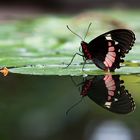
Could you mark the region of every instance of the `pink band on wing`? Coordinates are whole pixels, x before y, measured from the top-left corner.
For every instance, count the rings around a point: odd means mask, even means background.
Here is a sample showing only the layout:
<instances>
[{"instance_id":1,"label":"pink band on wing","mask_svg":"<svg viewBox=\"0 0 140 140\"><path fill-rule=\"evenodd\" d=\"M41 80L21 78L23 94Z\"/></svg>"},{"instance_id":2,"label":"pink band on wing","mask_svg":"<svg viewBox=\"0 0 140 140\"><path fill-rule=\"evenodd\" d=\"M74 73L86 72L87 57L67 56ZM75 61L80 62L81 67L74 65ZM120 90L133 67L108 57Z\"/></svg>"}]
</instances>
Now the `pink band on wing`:
<instances>
[{"instance_id":1,"label":"pink band on wing","mask_svg":"<svg viewBox=\"0 0 140 140\"><path fill-rule=\"evenodd\" d=\"M104 78L105 82L110 81L112 80L112 76L109 74L110 75L106 75Z\"/></svg>"},{"instance_id":2,"label":"pink band on wing","mask_svg":"<svg viewBox=\"0 0 140 140\"><path fill-rule=\"evenodd\" d=\"M108 46L111 46L113 44L110 42L108 42Z\"/></svg>"},{"instance_id":3,"label":"pink band on wing","mask_svg":"<svg viewBox=\"0 0 140 140\"><path fill-rule=\"evenodd\" d=\"M113 62L115 61L115 58L112 56L108 54L105 56Z\"/></svg>"},{"instance_id":4,"label":"pink band on wing","mask_svg":"<svg viewBox=\"0 0 140 140\"><path fill-rule=\"evenodd\" d=\"M114 96L114 92L113 91L110 91L109 90L108 95L113 96Z\"/></svg>"},{"instance_id":5,"label":"pink band on wing","mask_svg":"<svg viewBox=\"0 0 140 140\"><path fill-rule=\"evenodd\" d=\"M110 91L113 91L117 88L114 86L110 86L112 87L108 87L109 92Z\"/></svg>"},{"instance_id":6,"label":"pink band on wing","mask_svg":"<svg viewBox=\"0 0 140 140\"><path fill-rule=\"evenodd\" d=\"M114 57L116 57L116 53L114 52L108 52L108 54Z\"/></svg>"},{"instance_id":7,"label":"pink band on wing","mask_svg":"<svg viewBox=\"0 0 140 140\"><path fill-rule=\"evenodd\" d=\"M113 80L105 83L107 84L106 87L109 87L115 85L115 82Z\"/></svg>"},{"instance_id":8,"label":"pink band on wing","mask_svg":"<svg viewBox=\"0 0 140 140\"><path fill-rule=\"evenodd\" d=\"M111 100L111 96L108 96L108 101Z\"/></svg>"},{"instance_id":9,"label":"pink band on wing","mask_svg":"<svg viewBox=\"0 0 140 140\"><path fill-rule=\"evenodd\" d=\"M114 51L116 49L113 47L109 47L108 50L110 52Z\"/></svg>"},{"instance_id":10,"label":"pink band on wing","mask_svg":"<svg viewBox=\"0 0 140 140\"><path fill-rule=\"evenodd\" d=\"M105 60L107 63L109 68L110 67L112 66L112 61L106 57Z\"/></svg>"}]
</instances>

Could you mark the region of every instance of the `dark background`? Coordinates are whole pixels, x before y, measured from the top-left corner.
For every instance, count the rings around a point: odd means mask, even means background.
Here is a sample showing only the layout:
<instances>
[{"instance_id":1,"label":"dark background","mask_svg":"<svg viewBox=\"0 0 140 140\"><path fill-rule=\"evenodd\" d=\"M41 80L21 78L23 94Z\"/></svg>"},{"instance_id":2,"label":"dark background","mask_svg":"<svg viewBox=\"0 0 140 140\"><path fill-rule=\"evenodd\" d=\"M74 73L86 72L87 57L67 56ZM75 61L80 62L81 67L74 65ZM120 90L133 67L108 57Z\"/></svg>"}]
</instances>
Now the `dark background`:
<instances>
[{"instance_id":1,"label":"dark background","mask_svg":"<svg viewBox=\"0 0 140 140\"><path fill-rule=\"evenodd\" d=\"M78 0L74 1L70 0L29 0L11 0L7 0L5 1L1 1L0 6L1 7L13 7L22 8L24 9L25 7L30 9L30 8L39 10L40 11L51 11L64 12L62 11L69 12L74 12L81 11L86 9L106 8L112 8L116 7L123 8L139 8L140 6L140 1L138 0L119 0L115 1L111 0Z\"/></svg>"}]
</instances>

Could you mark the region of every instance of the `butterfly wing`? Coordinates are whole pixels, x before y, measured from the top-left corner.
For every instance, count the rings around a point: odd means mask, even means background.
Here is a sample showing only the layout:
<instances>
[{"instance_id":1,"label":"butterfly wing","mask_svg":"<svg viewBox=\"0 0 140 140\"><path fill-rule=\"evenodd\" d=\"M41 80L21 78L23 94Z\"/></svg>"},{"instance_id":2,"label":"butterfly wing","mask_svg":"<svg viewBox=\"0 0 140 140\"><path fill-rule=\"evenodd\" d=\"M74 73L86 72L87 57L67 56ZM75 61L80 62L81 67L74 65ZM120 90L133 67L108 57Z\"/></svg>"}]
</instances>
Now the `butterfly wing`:
<instances>
[{"instance_id":1,"label":"butterfly wing","mask_svg":"<svg viewBox=\"0 0 140 140\"><path fill-rule=\"evenodd\" d=\"M91 88L89 89L87 94L89 98L95 102L95 103L108 110L112 112L122 114L126 114L132 112L135 108L135 104L131 95L125 88L122 81L119 79L119 75L108 75L104 76L97 76L93 78L93 84Z\"/></svg>"},{"instance_id":2,"label":"butterfly wing","mask_svg":"<svg viewBox=\"0 0 140 140\"><path fill-rule=\"evenodd\" d=\"M108 97L105 103L104 104L104 108L105 108L110 111L116 113L122 114L126 114L133 111L135 108L135 104L131 95L128 90L126 90L122 80L119 79L119 75L106 75L103 80L104 80L106 87L108 91Z\"/></svg>"},{"instance_id":3,"label":"butterfly wing","mask_svg":"<svg viewBox=\"0 0 140 140\"><path fill-rule=\"evenodd\" d=\"M131 95L126 89L122 87L120 91L120 95L118 94L117 93L113 100L110 107L106 109L110 110L109 111L121 114L126 114L133 111L135 108L135 104Z\"/></svg>"},{"instance_id":4,"label":"butterfly wing","mask_svg":"<svg viewBox=\"0 0 140 140\"><path fill-rule=\"evenodd\" d=\"M127 54L134 44L135 40L135 35L131 30L123 29L117 29L105 33L92 40L93 41L89 42L88 47L90 53L93 57L93 61L95 64L95 65L104 70L108 70L109 69L110 71L114 71L115 69L120 67L120 63L124 61L122 58L126 56L124 55Z\"/></svg>"}]
</instances>

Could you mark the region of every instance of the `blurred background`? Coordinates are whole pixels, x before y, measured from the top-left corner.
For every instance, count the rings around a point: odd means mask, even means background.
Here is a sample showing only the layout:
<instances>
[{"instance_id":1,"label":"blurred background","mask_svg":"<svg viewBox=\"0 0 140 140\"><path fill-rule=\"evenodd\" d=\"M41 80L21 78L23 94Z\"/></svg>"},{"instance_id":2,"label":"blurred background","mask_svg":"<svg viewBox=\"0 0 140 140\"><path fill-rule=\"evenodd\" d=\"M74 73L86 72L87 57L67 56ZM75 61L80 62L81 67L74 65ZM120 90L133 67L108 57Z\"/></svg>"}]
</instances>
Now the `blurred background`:
<instances>
[{"instance_id":1,"label":"blurred background","mask_svg":"<svg viewBox=\"0 0 140 140\"><path fill-rule=\"evenodd\" d=\"M111 9L117 8L122 9L128 9L126 8L135 9L139 9L140 5L140 4L139 0L119 0L115 1L109 0L78 0L74 1L68 0L29 0L31 1L26 0L22 1L23 0L15 0L9 1L11 0L7 0L5 1L1 1L0 8L0 16L9 16L7 17L2 17L5 18L13 18L10 16L16 16L14 17L22 18L26 15L26 16L39 14L40 13L49 13L47 12L58 14L72 14L85 11L88 10L103 9L103 8L108 10ZM19 16L20 14L20 17Z\"/></svg>"},{"instance_id":2,"label":"blurred background","mask_svg":"<svg viewBox=\"0 0 140 140\"><path fill-rule=\"evenodd\" d=\"M70 139L84 140L139 140L140 134L140 127L139 123L140 113L139 109L140 103L140 90L139 86L140 82L139 74L126 76L123 74L121 78L125 81L126 90L127 88L136 102L137 109L133 112L127 115L121 115L112 113L103 109L87 97L66 116L66 110L80 99L80 92L76 86L74 85L69 76L42 76L15 74L11 74L7 77L0 77L0 139L5 140L65 140L63 139L72 140ZM79 40L66 29L66 25L69 24L77 31L83 34L83 32L91 21L95 22L94 26L91 30L91 34L98 34L110 29L119 28L130 28L136 31L137 38L136 46L139 47L140 25L140 21L139 17L140 11L140 0L119 0L115 1L111 0L42 0L6 0L0 2L0 62L3 67L5 63L10 67L28 64L32 64L48 62L45 60L38 61L34 60L32 63L26 58L29 57L29 59L54 56L56 55L61 56L69 55L71 59L72 54L76 51L75 46L78 46ZM140 50L136 49L135 51L132 51L132 56L128 57L127 60L138 59ZM81 82L83 77L74 77L79 83ZM135 62L134 67L140 67ZM88 39L92 39L94 37L90 35ZM53 64L57 60L49 62Z\"/></svg>"}]
</instances>

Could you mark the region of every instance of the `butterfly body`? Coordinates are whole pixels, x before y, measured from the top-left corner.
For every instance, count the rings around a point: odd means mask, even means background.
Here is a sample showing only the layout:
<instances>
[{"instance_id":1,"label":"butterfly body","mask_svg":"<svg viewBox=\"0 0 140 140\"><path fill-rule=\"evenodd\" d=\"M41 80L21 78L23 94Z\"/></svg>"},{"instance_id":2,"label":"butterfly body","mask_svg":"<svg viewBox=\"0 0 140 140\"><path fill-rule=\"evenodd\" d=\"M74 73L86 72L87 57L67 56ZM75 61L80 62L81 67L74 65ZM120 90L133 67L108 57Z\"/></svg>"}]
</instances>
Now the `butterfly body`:
<instances>
[{"instance_id":1,"label":"butterfly body","mask_svg":"<svg viewBox=\"0 0 140 140\"><path fill-rule=\"evenodd\" d=\"M93 80L91 78L90 80L86 80L83 86L82 85L82 90L80 95L84 97L85 95L86 97L89 90L92 86L92 84Z\"/></svg>"},{"instance_id":2,"label":"butterfly body","mask_svg":"<svg viewBox=\"0 0 140 140\"><path fill-rule=\"evenodd\" d=\"M82 51L86 60L92 60L93 58L93 57L90 52L88 47L88 43L87 43L83 41L81 43Z\"/></svg>"}]
</instances>

